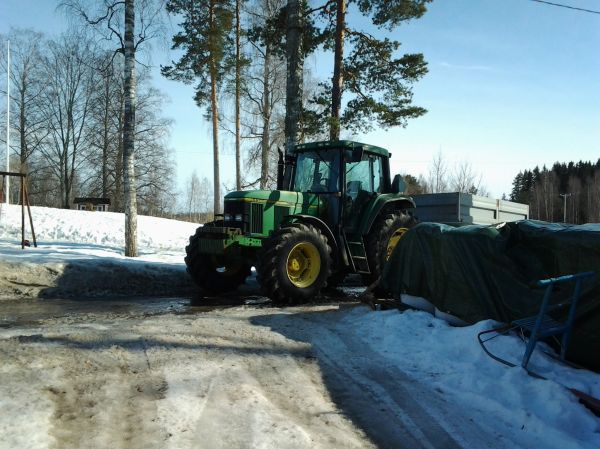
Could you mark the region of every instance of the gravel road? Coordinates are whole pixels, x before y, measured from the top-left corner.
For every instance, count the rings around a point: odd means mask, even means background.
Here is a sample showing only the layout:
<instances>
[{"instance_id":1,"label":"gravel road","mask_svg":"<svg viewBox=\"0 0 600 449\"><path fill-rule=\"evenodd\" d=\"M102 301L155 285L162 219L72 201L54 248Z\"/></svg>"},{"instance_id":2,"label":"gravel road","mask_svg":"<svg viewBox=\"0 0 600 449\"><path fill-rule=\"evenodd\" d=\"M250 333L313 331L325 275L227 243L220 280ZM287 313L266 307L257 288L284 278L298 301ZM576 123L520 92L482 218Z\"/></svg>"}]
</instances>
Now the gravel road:
<instances>
[{"instance_id":1,"label":"gravel road","mask_svg":"<svg viewBox=\"0 0 600 449\"><path fill-rule=\"evenodd\" d=\"M431 391L389 364L382 355L373 355L349 328L335 325L358 303L323 304L281 309L257 305L237 305L225 307L189 307L189 299L128 299L3 301L0 317L0 416L0 448L250 448L353 448L386 447L403 448L512 447L504 438L478 426L468 412L458 413L441 392Z\"/></svg>"}]
</instances>

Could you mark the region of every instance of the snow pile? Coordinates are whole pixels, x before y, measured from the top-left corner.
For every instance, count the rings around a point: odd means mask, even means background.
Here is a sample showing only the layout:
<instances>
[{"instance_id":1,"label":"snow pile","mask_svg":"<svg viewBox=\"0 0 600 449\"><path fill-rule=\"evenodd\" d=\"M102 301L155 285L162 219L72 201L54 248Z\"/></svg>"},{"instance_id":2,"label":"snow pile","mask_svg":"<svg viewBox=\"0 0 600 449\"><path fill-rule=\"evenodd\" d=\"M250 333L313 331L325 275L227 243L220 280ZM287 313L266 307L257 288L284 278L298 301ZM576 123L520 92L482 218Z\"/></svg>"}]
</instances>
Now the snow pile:
<instances>
[{"instance_id":1,"label":"snow pile","mask_svg":"<svg viewBox=\"0 0 600 449\"><path fill-rule=\"evenodd\" d=\"M138 216L138 249L140 257L133 259L124 257L124 214L108 212L94 212L37 207L31 208L38 248L34 248L28 217L25 216L25 238L31 242L31 247L21 250L21 207L16 205L7 206L3 204L0 210L0 297L39 296L69 296L78 295L91 296L117 294L142 295L165 295L188 294L194 290L186 274L183 259L189 238L196 230L197 224L147 216Z\"/></svg>"},{"instance_id":2,"label":"snow pile","mask_svg":"<svg viewBox=\"0 0 600 449\"><path fill-rule=\"evenodd\" d=\"M32 207L31 211L38 245L43 246L48 244L65 243L96 245L121 251L124 247L124 231L125 219L123 213L103 212L95 212L39 207ZM184 249L190 235L194 233L199 224L139 215L138 220L138 246L142 254L147 254L161 252L180 252ZM21 242L21 207L14 205L7 206L2 204L0 214L0 239ZM26 214L25 234L27 239L32 240L28 218Z\"/></svg>"},{"instance_id":3,"label":"snow pile","mask_svg":"<svg viewBox=\"0 0 600 449\"><path fill-rule=\"evenodd\" d=\"M530 376L519 366L510 368L488 357L477 342L477 333L500 325L492 321L483 321L469 327L455 328L426 312L409 310L402 313L395 311L372 313L356 308L339 323L338 327L351 327L362 340L366 341L371 350L384 356L406 373L445 395L459 407L477 410L482 424L491 429L504 428L502 433L514 434L525 447L600 448L600 420L584 407L578 401L565 387L575 388L596 398L600 398L600 375L583 369L579 370L561 364L543 353L544 344L539 343L527 367L549 380L541 380ZM492 353L519 365L526 345L516 336L504 335L489 341L487 346Z\"/></svg>"}]
</instances>

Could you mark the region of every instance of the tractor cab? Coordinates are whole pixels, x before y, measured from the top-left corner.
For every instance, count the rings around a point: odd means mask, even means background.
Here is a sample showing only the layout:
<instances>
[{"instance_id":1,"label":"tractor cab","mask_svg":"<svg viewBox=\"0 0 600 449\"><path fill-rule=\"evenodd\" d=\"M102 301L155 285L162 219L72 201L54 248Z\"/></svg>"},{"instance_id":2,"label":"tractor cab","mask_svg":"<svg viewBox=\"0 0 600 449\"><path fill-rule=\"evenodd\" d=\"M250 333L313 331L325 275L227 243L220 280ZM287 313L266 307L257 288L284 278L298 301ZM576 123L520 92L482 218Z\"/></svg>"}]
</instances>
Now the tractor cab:
<instances>
[{"instance_id":1,"label":"tractor cab","mask_svg":"<svg viewBox=\"0 0 600 449\"><path fill-rule=\"evenodd\" d=\"M298 145L284 157L280 154L279 190L287 190L321 196L325 204L326 216L320 217L330 226L340 226L347 232L359 231L363 210L381 194L387 193L398 193L398 188L393 192L389 174L389 152L382 148L349 141L336 141L334 142L320 142Z\"/></svg>"}]
</instances>

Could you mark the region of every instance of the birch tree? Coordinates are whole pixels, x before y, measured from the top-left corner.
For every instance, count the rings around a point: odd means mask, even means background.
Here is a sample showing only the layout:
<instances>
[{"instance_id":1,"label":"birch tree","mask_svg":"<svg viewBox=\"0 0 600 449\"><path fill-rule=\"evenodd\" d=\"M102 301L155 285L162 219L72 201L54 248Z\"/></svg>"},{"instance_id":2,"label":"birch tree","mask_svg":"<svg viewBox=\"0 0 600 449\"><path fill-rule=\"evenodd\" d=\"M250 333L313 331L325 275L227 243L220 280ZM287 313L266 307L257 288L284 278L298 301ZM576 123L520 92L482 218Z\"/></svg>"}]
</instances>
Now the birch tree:
<instances>
[{"instance_id":1,"label":"birch tree","mask_svg":"<svg viewBox=\"0 0 600 449\"><path fill-rule=\"evenodd\" d=\"M136 70L136 53L141 45L161 33L161 13L164 7L164 0L103 0L96 2L81 0L64 0L61 5L83 19L87 25L94 27L106 40L114 40L118 43L115 52L124 54L124 83L125 95L123 119L123 177L125 204L125 255L129 257L137 257L137 209L135 163Z\"/></svg>"}]
</instances>

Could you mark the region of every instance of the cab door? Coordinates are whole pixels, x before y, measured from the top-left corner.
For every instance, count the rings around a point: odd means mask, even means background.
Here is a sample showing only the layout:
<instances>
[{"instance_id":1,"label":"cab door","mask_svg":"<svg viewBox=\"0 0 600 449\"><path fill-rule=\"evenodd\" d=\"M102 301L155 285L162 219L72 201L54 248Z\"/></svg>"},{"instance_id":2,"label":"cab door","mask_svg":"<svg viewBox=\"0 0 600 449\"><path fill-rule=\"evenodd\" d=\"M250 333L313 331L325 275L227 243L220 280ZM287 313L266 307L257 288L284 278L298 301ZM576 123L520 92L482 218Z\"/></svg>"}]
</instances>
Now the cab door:
<instances>
[{"instance_id":1,"label":"cab door","mask_svg":"<svg viewBox=\"0 0 600 449\"><path fill-rule=\"evenodd\" d=\"M377 195L383 192L384 186L382 160L380 156L364 152L361 154L346 152L344 170L345 194L343 200L343 204L344 230L351 233L357 230L363 215L368 208L369 204L375 199Z\"/></svg>"}]
</instances>

